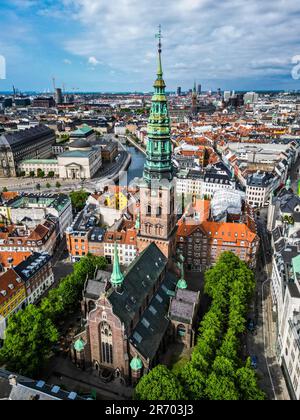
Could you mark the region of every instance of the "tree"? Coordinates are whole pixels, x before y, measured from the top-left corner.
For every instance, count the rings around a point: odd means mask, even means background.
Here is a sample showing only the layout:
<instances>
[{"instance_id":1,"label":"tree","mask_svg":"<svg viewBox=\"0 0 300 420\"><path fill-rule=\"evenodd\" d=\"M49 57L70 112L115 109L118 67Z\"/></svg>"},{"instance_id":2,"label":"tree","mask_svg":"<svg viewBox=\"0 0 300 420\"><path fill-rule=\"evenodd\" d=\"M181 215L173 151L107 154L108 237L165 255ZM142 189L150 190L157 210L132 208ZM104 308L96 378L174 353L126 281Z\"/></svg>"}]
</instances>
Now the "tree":
<instances>
[{"instance_id":1,"label":"tree","mask_svg":"<svg viewBox=\"0 0 300 420\"><path fill-rule=\"evenodd\" d=\"M240 398L239 392L237 390L235 385L234 380L227 376L219 375L213 371L207 380L207 384L205 392L208 399L211 400L239 400Z\"/></svg>"},{"instance_id":2,"label":"tree","mask_svg":"<svg viewBox=\"0 0 300 420\"><path fill-rule=\"evenodd\" d=\"M61 188L61 185L58 181L56 184L56 188L59 189Z\"/></svg>"},{"instance_id":3,"label":"tree","mask_svg":"<svg viewBox=\"0 0 300 420\"><path fill-rule=\"evenodd\" d=\"M45 177L45 173L42 169L38 169L37 172L37 176L40 178L44 178Z\"/></svg>"},{"instance_id":4,"label":"tree","mask_svg":"<svg viewBox=\"0 0 300 420\"><path fill-rule=\"evenodd\" d=\"M245 263L232 253L226 251L220 257L216 265L205 273L205 291L212 300L210 309L203 319L200 326L198 341L193 351L191 359L181 370L177 369L175 373L185 391L186 396L190 399L227 400L250 399L263 399L263 395L259 389L256 376L249 364L246 368L240 369L243 364L239 356L241 343L239 338L245 329L248 304L253 296L255 285L254 274Z\"/></svg>"},{"instance_id":5,"label":"tree","mask_svg":"<svg viewBox=\"0 0 300 420\"><path fill-rule=\"evenodd\" d=\"M35 172L34 171L30 171L29 177L30 176L32 178L36 177L35 176Z\"/></svg>"},{"instance_id":6,"label":"tree","mask_svg":"<svg viewBox=\"0 0 300 420\"><path fill-rule=\"evenodd\" d=\"M149 374L143 377L138 384L135 390L135 400L161 400L172 401L186 399L183 388L178 380L167 367L160 365L151 370Z\"/></svg>"},{"instance_id":7,"label":"tree","mask_svg":"<svg viewBox=\"0 0 300 420\"><path fill-rule=\"evenodd\" d=\"M239 369L236 373L237 381L237 385L240 391L242 401L243 400L265 400L266 396L259 388L257 382L257 377L255 371L251 367L251 362L249 358L246 365L246 366Z\"/></svg>"},{"instance_id":8,"label":"tree","mask_svg":"<svg viewBox=\"0 0 300 420\"><path fill-rule=\"evenodd\" d=\"M59 295L58 289L57 288L52 290L48 293L48 296L43 299L41 303L40 308L43 314L54 322L64 313L65 305L63 299L63 297Z\"/></svg>"},{"instance_id":9,"label":"tree","mask_svg":"<svg viewBox=\"0 0 300 420\"><path fill-rule=\"evenodd\" d=\"M207 376L201 369L195 367L193 362L188 362L177 375L178 379L183 387L186 397L190 400L198 400L205 399L205 392Z\"/></svg>"},{"instance_id":10,"label":"tree","mask_svg":"<svg viewBox=\"0 0 300 420\"><path fill-rule=\"evenodd\" d=\"M85 207L87 199L88 198L90 194L87 192L83 190L79 190L81 191L75 191L71 193L70 192L70 196L72 204L73 209L78 212L82 210Z\"/></svg>"},{"instance_id":11,"label":"tree","mask_svg":"<svg viewBox=\"0 0 300 420\"><path fill-rule=\"evenodd\" d=\"M8 192L8 191L7 187L3 187L2 191L5 193Z\"/></svg>"},{"instance_id":12,"label":"tree","mask_svg":"<svg viewBox=\"0 0 300 420\"><path fill-rule=\"evenodd\" d=\"M36 188L38 191L41 190L41 186L42 185L38 184L37 183Z\"/></svg>"},{"instance_id":13,"label":"tree","mask_svg":"<svg viewBox=\"0 0 300 420\"><path fill-rule=\"evenodd\" d=\"M5 340L4 346L0 351L0 364L5 363L10 370L15 371L23 375L34 376L43 365L51 351L52 345L58 341L58 332L55 325L67 311L76 310L79 304L81 295L87 276L92 276L97 268L101 269L105 269L107 264L106 259L102 257L95 257L90 255L84 258L74 266L74 273L63 279L58 287L50 291L47 297L42 300L40 307L31 305L10 318Z\"/></svg>"},{"instance_id":14,"label":"tree","mask_svg":"<svg viewBox=\"0 0 300 420\"><path fill-rule=\"evenodd\" d=\"M47 189L50 189L52 187L50 183L47 183L46 186Z\"/></svg>"},{"instance_id":15,"label":"tree","mask_svg":"<svg viewBox=\"0 0 300 420\"><path fill-rule=\"evenodd\" d=\"M15 372L32 377L36 375L48 356L52 345L58 341L58 332L51 320L44 315L40 309L31 305L10 318L3 347L0 351L0 361L5 364L8 369Z\"/></svg>"},{"instance_id":16,"label":"tree","mask_svg":"<svg viewBox=\"0 0 300 420\"><path fill-rule=\"evenodd\" d=\"M84 258L82 258L79 262L75 263L74 268L74 274L76 278L83 279L85 280L87 275L90 277L94 275L95 269L97 268L100 270L104 270L107 266L107 260L103 257L97 257L93 255L89 254Z\"/></svg>"},{"instance_id":17,"label":"tree","mask_svg":"<svg viewBox=\"0 0 300 420\"><path fill-rule=\"evenodd\" d=\"M55 176L55 172L54 171L50 171L48 174L49 179L50 178L54 178Z\"/></svg>"}]
</instances>

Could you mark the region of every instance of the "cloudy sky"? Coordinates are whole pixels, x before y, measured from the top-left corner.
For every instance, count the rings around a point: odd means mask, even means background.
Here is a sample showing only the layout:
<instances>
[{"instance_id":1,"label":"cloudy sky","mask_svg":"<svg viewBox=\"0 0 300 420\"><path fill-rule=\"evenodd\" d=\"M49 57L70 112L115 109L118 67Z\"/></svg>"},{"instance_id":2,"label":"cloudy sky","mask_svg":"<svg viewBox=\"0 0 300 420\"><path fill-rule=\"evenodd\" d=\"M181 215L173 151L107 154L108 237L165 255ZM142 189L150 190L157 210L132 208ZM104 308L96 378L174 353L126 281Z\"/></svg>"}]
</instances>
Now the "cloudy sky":
<instances>
[{"instance_id":1,"label":"cloudy sky","mask_svg":"<svg viewBox=\"0 0 300 420\"><path fill-rule=\"evenodd\" d=\"M181 85L184 89L192 87L195 78L206 89L239 89L243 90L258 89L300 89L300 73L295 66L300 60L300 2L292 0L108 0L1 0L0 7L1 36L0 41L0 54L6 58L6 80L0 80L0 90L11 90L12 83L22 90L45 90L51 88L53 76L59 85L65 84L67 90L104 91L150 91L156 68L156 47L155 34L160 23L163 29L163 61L166 81L170 91Z\"/></svg>"}]
</instances>

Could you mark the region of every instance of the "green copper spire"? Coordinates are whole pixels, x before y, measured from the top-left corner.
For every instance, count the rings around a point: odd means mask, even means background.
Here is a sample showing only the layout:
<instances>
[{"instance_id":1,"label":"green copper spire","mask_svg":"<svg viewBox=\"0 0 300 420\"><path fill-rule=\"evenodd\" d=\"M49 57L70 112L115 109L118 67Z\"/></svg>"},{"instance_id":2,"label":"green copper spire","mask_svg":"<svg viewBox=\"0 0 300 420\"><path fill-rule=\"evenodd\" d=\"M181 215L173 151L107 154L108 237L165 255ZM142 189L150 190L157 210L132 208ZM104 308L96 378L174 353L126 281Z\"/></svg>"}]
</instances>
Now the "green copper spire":
<instances>
[{"instance_id":1,"label":"green copper spire","mask_svg":"<svg viewBox=\"0 0 300 420\"><path fill-rule=\"evenodd\" d=\"M139 231L141 227L140 218L140 214L138 214L137 217L135 225L135 229Z\"/></svg>"},{"instance_id":2,"label":"green copper spire","mask_svg":"<svg viewBox=\"0 0 300 420\"><path fill-rule=\"evenodd\" d=\"M291 189L292 185L291 177L290 179L289 177L286 183L286 189L289 190Z\"/></svg>"},{"instance_id":3,"label":"green copper spire","mask_svg":"<svg viewBox=\"0 0 300 420\"><path fill-rule=\"evenodd\" d=\"M119 287L123 284L124 278L120 268L119 258L118 249L117 243L115 243L114 255L113 268L113 272L111 278L111 283L113 286L114 287Z\"/></svg>"},{"instance_id":4,"label":"green copper spire","mask_svg":"<svg viewBox=\"0 0 300 420\"><path fill-rule=\"evenodd\" d=\"M177 288L180 289L184 290L188 288L187 283L184 277L184 262L185 260L182 254L180 252L179 257L180 262L178 264L178 268L180 269L181 273L181 277L177 284Z\"/></svg>"},{"instance_id":5,"label":"green copper spire","mask_svg":"<svg viewBox=\"0 0 300 420\"><path fill-rule=\"evenodd\" d=\"M172 152L170 125L170 121L168 109L167 99L165 91L166 85L163 79L163 73L161 56L162 50L162 45L161 41L162 37L160 26L159 33L155 36L159 39L158 50L158 65L157 78L154 84L154 94L152 100L152 105L147 129L148 133L147 156L144 171L144 179L147 183L155 179L159 181L163 179L172 180L173 176L172 162L171 158Z\"/></svg>"},{"instance_id":6,"label":"green copper spire","mask_svg":"<svg viewBox=\"0 0 300 420\"><path fill-rule=\"evenodd\" d=\"M161 58L162 48L161 38L162 40L161 24L159 27L159 33L155 36L159 39L158 56L158 67L157 74L158 78L162 79L163 77L162 60Z\"/></svg>"}]
</instances>

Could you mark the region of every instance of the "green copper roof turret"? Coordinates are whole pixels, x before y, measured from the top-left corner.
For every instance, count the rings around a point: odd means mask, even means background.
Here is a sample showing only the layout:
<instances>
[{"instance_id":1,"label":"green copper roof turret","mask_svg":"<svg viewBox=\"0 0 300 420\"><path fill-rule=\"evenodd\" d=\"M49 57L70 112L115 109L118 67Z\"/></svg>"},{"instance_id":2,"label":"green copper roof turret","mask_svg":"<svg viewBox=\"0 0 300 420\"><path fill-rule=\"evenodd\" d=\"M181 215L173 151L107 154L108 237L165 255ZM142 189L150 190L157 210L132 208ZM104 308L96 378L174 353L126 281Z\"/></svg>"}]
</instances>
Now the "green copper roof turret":
<instances>
[{"instance_id":1,"label":"green copper roof turret","mask_svg":"<svg viewBox=\"0 0 300 420\"><path fill-rule=\"evenodd\" d=\"M177 288L183 290L187 289L188 288L187 283L185 280L186 279L180 279L177 284Z\"/></svg>"},{"instance_id":2,"label":"green copper roof turret","mask_svg":"<svg viewBox=\"0 0 300 420\"><path fill-rule=\"evenodd\" d=\"M81 338L77 340L74 345L74 349L78 352L79 352L79 353L83 351L85 347L85 343L82 338Z\"/></svg>"},{"instance_id":3,"label":"green copper roof turret","mask_svg":"<svg viewBox=\"0 0 300 420\"><path fill-rule=\"evenodd\" d=\"M286 183L286 189L289 190L291 189L292 185L291 177L290 179L289 177Z\"/></svg>"},{"instance_id":4,"label":"green copper roof turret","mask_svg":"<svg viewBox=\"0 0 300 420\"><path fill-rule=\"evenodd\" d=\"M148 133L147 156L144 171L144 180L149 183L153 180L159 180L166 179L171 181L173 178L172 155L172 150L170 122L167 99L165 91L166 86L163 77L163 73L161 55L162 49L161 40L162 36L160 27L157 37L159 39L158 52L158 63L157 78L154 84L154 94L152 98L152 105L147 129Z\"/></svg>"},{"instance_id":5,"label":"green copper roof turret","mask_svg":"<svg viewBox=\"0 0 300 420\"><path fill-rule=\"evenodd\" d=\"M143 368L143 364L140 358L138 357L134 357L131 362L130 365L131 369L134 371L138 371L142 369Z\"/></svg>"},{"instance_id":6,"label":"green copper roof turret","mask_svg":"<svg viewBox=\"0 0 300 420\"><path fill-rule=\"evenodd\" d=\"M124 281L124 276L121 271L119 260L118 248L117 243L115 243L114 254L113 268L113 272L111 278L111 283L113 286L114 287L118 287L122 285Z\"/></svg>"}]
</instances>

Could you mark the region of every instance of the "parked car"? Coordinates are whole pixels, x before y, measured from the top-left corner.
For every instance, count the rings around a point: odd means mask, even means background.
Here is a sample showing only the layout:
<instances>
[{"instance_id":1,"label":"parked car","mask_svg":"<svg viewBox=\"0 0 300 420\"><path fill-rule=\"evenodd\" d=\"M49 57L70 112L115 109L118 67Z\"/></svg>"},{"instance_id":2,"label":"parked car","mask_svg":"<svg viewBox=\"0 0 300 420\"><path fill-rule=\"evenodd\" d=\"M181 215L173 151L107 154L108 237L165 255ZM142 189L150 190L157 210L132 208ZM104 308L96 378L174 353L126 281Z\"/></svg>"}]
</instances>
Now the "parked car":
<instances>
[{"instance_id":1,"label":"parked car","mask_svg":"<svg viewBox=\"0 0 300 420\"><path fill-rule=\"evenodd\" d=\"M256 327L255 324L254 320L253 320L249 318L247 322L247 330L251 332L251 333L255 332Z\"/></svg>"},{"instance_id":2,"label":"parked car","mask_svg":"<svg viewBox=\"0 0 300 420\"><path fill-rule=\"evenodd\" d=\"M255 356L251 356L251 366L253 369L257 369L258 361L257 357Z\"/></svg>"}]
</instances>

